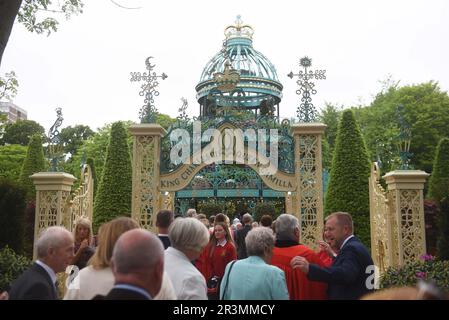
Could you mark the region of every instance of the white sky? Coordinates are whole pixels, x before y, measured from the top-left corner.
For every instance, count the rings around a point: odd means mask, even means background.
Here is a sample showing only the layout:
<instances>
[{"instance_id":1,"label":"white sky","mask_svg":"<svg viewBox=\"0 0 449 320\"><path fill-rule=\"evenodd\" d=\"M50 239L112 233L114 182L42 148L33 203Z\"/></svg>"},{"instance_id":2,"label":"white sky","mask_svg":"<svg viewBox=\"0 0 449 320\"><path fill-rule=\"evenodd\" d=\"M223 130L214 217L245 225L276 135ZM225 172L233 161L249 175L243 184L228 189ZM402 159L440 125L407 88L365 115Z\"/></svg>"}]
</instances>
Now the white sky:
<instances>
[{"instance_id":1,"label":"white sky","mask_svg":"<svg viewBox=\"0 0 449 320\"><path fill-rule=\"evenodd\" d=\"M15 70L19 80L19 92L14 102L28 111L28 118L40 123L48 130L56 118L55 107L62 107L64 119L63 126L85 124L94 129L117 120L138 120L138 112L144 100L138 94L140 85L129 81L131 71L146 72L144 60L148 56L153 56L157 74L164 72L169 75L158 87L160 93L155 102L160 112L176 117L183 96L189 100L188 115L197 115L199 109L195 97L195 88L205 64L221 49L224 28L234 23L236 16L240 14L244 23L252 25L255 31L253 38L254 48L262 53L275 65L280 82L284 85L281 117L295 117L299 96L295 95L296 83L285 75L292 71L297 74L299 58L306 55L312 58L312 69L326 69L327 79L316 81L317 94L313 98L313 103L320 108L326 102L348 106L371 102L373 97L380 89L379 80L383 80L390 74L403 85L436 80L444 91L449 90L449 70L447 60L449 56L449 1L443 0L416 1L412 0L267 1L263 0L190 1L180 0L115 0L122 5L141 6L140 10L127 10L117 7L108 0L85 0L84 13L67 21L61 16L59 30L49 37L30 33L20 24L15 25L3 58L0 74Z\"/></svg>"}]
</instances>

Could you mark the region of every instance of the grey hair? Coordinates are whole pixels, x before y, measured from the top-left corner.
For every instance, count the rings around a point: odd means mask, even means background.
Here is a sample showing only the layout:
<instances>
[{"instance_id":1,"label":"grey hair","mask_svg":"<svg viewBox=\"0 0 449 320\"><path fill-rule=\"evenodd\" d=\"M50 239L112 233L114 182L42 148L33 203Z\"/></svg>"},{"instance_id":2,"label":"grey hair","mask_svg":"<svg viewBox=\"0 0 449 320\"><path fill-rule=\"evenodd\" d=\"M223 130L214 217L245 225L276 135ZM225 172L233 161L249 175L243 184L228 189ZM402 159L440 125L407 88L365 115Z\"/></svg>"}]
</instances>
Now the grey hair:
<instances>
[{"instance_id":1,"label":"grey hair","mask_svg":"<svg viewBox=\"0 0 449 320\"><path fill-rule=\"evenodd\" d=\"M172 247L181 251L189 250L193 250L199 252L206 246L209 241L210 236L208 230L202 222L195 218L178 218L169 226L168 234Z\"/></svg>"},{"instance_id":2,"label":"grey hair","mask_svg":"<svg viewBox=\"0 0 449 320\"><path fill-rule=\"evenodd\" d=\"M299 220L294 216L290 214L281 214L276 220L275 229L276 235L276 239L281 240L297 240L295 233L294 234L295 228L299 228Z\"/></svg>"},{"instance_id":3,"label":"grey hair","mask_svg":"<svg viewBox=\"0 0 449 320\"><path fill-rule=\"evenodd\" d=\"M263 257L266 251L270 251L273 249L275 240L273 232L270 228L264 227L258 227L260 228L255 228L249 231L245 239L246 248L247 250L248 256L256 256Z\"/></svg>"},{"instance_id":4,"label":"grey hair","mask_svg":"<svg viewBox=\"0 0 449 320\"><path fill-rule=\"evenodd\" d=\"M114 247L112 259L114 267L117 273L126 274L135 272L143 268L151 268L164 258L164 250L161 242L158 237L157 237L147 230L139 229L132 229L122 234L117 241Z\"/></svg>"},{"instance_id":5,"label":"grey hair","mask_svg":"<svg viewBox=\"0 0 449 320\"><path fill-rule=\"evenodd\" d=\"M65 228L61 226L52 226L43 230L40 235L36 243L37 258L42 258L46 257L49 249L52 248L59 248L66 244L67 240L73 242L74 242L73 234Z\"/></svg>"},{"instance_id":6,"label":"grey hair","mask_svg":"<svg viewBox=\"0 0 449 320\"><path fill-rule=\"evenodd\" d=\"M248 213L245 213L242 217L242 222L245 224L251 223L253 220L252 216Z\"/></svg>"},{"instance_id":7,"label":"grey hair","mask_svg":"<svg viewBox=\"0 0 449 320\"><path fill-rule=\"evenodd\" d=\"M192 208L191 208L186 211L186 215L184 216L189 217L194 217L198 214L197 213L196 209Z\"/></svg>"},{"instance_id":8,"label":"grey hair","mask_svg":"<svg viewBox=\"0 0 449 320\"><path fill-rule=\"evenodd\" d=\"M348 229L349 227L351 233L353 232L354 228L353 220L351 215L349 213L345 212L335 212L326 217L325 222L331 218L334 217L338 218L337 219L337 223L342 226L348 226Z\"/></svg>"}]
</instances>

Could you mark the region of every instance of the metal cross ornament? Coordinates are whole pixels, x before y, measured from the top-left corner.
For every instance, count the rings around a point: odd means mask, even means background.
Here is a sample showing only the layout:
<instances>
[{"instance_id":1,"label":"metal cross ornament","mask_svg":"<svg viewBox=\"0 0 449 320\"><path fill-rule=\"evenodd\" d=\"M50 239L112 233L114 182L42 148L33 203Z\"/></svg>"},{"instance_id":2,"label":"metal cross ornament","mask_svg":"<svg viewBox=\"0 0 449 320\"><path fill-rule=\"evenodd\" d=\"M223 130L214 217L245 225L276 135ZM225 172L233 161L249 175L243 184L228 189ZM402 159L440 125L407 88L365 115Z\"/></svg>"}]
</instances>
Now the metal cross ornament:
<instances>
[{"instance_id":1,"label":"metal cross ornament","mask_svg":"<svg viewBox=\"0 0 449 320\"><path fill-rule=\"evenodd\" d=\"M144 96L144 104L141 108L139 113L139 117L142 123L155 123L158 112L157 108L154 104L154 97L159 95L159 93L156 89L159 84L158 79L159 77L163 80L169 77L164 73L157 75L153 70L156 65L150 63L150 61L153 57L149 56L145 61L147 71L148 69L148 75L145 71L143 74L140 72L131 72L131 82L138 81L146 81L141 86L141 90L139 93L140 96Z\"/></svg>"},{"instance_id":2,"label":"metal cross ornament","mask_svg":"<svg viewBox=\"0 0 449 320\"><path fill-rule=\"evenodd\" d=\"M56 121L54 123L51 127L48 132L48 145L47 150L48 158L51 164L50 171L55 172L59 171L59 162L64 158L63 149L59 128L63 122L62 109L59 107L55 109L57 117Z\"/></svg>"},{"instance_id":3,"label":"metal cross ornament","mask_svg":"<svg viewBox=\"0 0 449 320\"><path fill-rule=\"evenodd\" d=\"M316 94L315 83L309 80L315 79L318 80L325 80L326 76L325 74L326 70L313 70L315 71L308 70L312 64L312 60L306 56L300 59L300 66L304 68L304 71L300 70L298 74L291 72L287 76L293 79L294 75L298 77L297 83L300 89L296 90L297 95L302 95L301 102L297 110L297 116L300 122L315 122L317 115L317 111L312 102L311 94Z\"/></svg>"}]
</instances>

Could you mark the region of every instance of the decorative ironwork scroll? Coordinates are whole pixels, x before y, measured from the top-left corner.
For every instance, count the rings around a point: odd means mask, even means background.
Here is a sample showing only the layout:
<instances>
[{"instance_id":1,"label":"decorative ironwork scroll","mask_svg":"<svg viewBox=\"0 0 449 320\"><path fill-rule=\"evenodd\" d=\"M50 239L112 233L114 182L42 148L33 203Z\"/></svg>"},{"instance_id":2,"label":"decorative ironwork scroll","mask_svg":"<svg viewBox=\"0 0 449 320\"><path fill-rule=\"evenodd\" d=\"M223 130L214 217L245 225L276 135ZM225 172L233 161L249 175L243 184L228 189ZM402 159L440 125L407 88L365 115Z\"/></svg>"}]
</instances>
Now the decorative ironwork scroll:
<instances>
[{"instance_id":1,"label":"decorative ironwork scroll","mask_svg":"<svg viewBox=\"0 0 449 320\"><path fill-rule=\"evenodd\" d=\"M369 179L370 209L371 244L372 257L376 266L378 266L381 274L389 267L392 266L392 245L391 222L392 216L390 211L391 209L384 189L380 183L380 170L377 162L373 162L371 169L371 175Z\"/></svg>"},{"instance_id":2,"label":"decorative ironwork scroll","mask_svg":"<svg viewBox=\"0 0 449 320\"><path fill-rule=\"evenodd\" d=\"M312 60L306 56L300 59L300 66L304 68L304 71L300 70L297 75L292 72L291 71L288 75L292 80L294 76L298 77L297 83L300 89L296 90L297 95L302 95L301 102L297 110L297 116L300 122L315 122L317 115L317 111L315 107L312 103L311 95L313 95L317 93L314 82L310 81L312 79L320 80L322 79L326 79L325 70L318 70L312 71L307 69L312 66Z\"/></svg>"},{"instance_id":3,"label":"decorative ironwork scroll","mask_svg":"<svg viewBox=\"0 0 449 320\"><path fill-rule=\"evenodd\" d=\"M144 72L143 74L140 72L131 72L131 82L138 81L146 81L141 86L141 90L139 93L140 96L144 96L144 104L140 110L139 117L142 123L155 123L158 111L154 103L154 97L159 95L159 93L156 89L159 84L158 78L165 80L168 76L164 73L157 75L153 70L156 65L152 65L150 61L153 57L149 56L145 61L146 67L148 73Z\"/></svg>"},{"instance_id":4,"label":"decorative ironwork scroll","mask_svg":"<svg viewBox=\"0 0 449 320\"><path fill-rule=\"evenodd\" d=\"M90 166L88 164L84 164L81 169L81 178L80 185L73 194L73 198L70 202L71 212L70 216L70 220L65 224L68 230L73 230L76 221L81 217L85 217L92 221L93 215L93 197L94 183Z\"/></svg>"},{"instance_id":5,"label":"decorative ironwork scroll","mask_svg":"<svg viewBox=\"0 0 449 320\"><path fill-rule=\"evenodd\" d=\"M412 136L411 131L411 127L408 121L404 117L404 105L398 105L396 109L396 115L397 115L400 132L397 138L397 144L399 153L400 161L400 165L399 170L406 170L411 169L409 164L412 153L409 152L410 148L411 140Z\"/></svg>"},{"instance_id":6,"label":"decorative ironwork scroll","mask_svg":"<svg viewBox=\"0 0 449 320\"><path fill-rule=\"evenodd\" d=\"M55 172L59 171L58 164L63 157L64 156L63 151L59 129L63 121L62 112L62 108L56 108L55 110L57 114L57 118L55 122L49 130L48 135L48 158L51 164L50 171Z\"/></svg>"}]
</instances>

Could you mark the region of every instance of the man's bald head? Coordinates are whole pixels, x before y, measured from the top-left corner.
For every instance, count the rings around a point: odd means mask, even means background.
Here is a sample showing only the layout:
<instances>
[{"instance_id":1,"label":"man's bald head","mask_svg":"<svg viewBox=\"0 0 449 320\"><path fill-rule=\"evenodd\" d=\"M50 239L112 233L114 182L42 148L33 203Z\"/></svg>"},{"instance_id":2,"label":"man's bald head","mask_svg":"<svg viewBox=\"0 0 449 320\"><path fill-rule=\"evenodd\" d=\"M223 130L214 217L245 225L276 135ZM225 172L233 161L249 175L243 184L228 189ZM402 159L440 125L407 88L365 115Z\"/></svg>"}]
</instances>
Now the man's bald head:
<instances>
[{"instance_id":1,"label":"man's bald head","mask_svg":"<svg viewBox=\"0 0 449 320\"><path fill-rule=\"evenodd\" d=\"M150 269L156 266L164 258L164 250L161 242L158 237L157 237L150 232L142 229L133 229L122 234L117 241L114 247L112 259L113 261L115 272L121 274L128 274L137 272L143 269Z\"/></svg>"}]
</instances>

